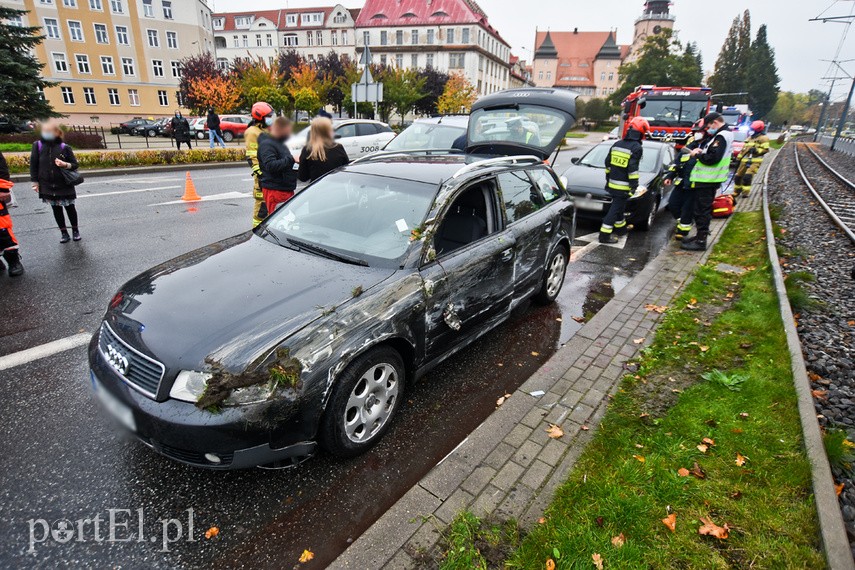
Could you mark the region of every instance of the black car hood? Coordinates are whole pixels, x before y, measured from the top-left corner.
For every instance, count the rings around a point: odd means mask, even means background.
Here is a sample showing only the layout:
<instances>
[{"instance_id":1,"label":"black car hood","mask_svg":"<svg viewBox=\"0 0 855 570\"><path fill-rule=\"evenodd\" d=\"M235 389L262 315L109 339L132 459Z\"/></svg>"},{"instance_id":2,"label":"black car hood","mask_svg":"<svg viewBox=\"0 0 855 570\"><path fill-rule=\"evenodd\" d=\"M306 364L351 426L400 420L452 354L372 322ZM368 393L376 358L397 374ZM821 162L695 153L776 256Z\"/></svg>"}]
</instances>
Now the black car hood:
<instances>
[{"instance_id":1,"label":"black car hood","mask_svg":"<svg viewBox=\"0 0 855 570\"><path fill-rule=\"evenodd\" d=\"M366 291L395 273L394 269L356 266L288 249L248 233L201 248L158 266L132 279L121 290L123 297L116 308L108 312L108 321L125 340L171 367L198 371L208 356L229 368L242 369L287 337L353 297L353 291L359 287Z\"/></svg>"},{"instance_id":2,"label":"black car hood","mask_svg":"<svg viewBox=\"0 0 855 570\"><path fill-rule=\"evenodd\" d=\"M605 169L592 167L581 165L575 165L568 169L564 174L568 181L567 188L570 193L577 196L581 195L590 194L593 196L604 196L608 195L605 189L606 181ZM656 173L644 172L640 172L639 183L643 185L649 184L655 177Z\"/></svg>"}]
</instances>

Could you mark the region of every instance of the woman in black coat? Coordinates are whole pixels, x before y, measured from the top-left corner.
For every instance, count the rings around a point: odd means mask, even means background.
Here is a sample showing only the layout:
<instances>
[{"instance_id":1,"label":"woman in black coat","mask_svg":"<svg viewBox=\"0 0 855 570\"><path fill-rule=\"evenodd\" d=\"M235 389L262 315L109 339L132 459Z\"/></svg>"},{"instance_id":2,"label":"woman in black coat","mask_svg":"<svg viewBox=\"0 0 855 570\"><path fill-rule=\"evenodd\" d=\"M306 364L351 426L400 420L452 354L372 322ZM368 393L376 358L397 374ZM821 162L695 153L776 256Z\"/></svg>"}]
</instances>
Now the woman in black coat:
<instances>
[{"instance_id":1,"label":"woman in black coat","mask_svg":"<svg viewBox=\"0 0 855 570\"><path fill-rule=\"evenodd\" d=\"M181 111L176 111L174 116L171 120L171 124L173 132L173 136L176 142L177 149L180 150L182 143L186 143L188 148L191 149L191 135L190 126L188 120L182 116Z\"/></svg>"},{"instance_id":2,"label":"woman in black coat","mask_svg":"<svg viewBox=\"0 0 855 570\"><path fill-rule=\"evenodd\" d=\"M62 134L57 121L51 120L42 125L40 140L33 143L30 160L30 174L33 190L38 192L40 200L51 206L55 220L61 232L61 243L66 243L73 239L79 242L81 238L78 226L78 217L75 205L76 195L75 187L67 183L61 169L76 170L79 166L71 147L62 142ZM73 232L70 238L66 224L65 215L67 215Z\"/></svg>"}]
</instances>

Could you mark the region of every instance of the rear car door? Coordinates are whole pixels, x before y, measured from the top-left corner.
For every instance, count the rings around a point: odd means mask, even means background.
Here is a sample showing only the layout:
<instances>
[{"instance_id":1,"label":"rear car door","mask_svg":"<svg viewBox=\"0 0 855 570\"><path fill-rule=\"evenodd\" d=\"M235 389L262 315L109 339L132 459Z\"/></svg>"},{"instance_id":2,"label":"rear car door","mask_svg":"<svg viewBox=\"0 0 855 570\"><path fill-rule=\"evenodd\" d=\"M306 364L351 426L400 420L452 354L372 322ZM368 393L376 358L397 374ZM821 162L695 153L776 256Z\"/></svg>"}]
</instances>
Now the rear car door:
<instances>
[{"instance_id":1,"label":"rear car door","mask_svg":"<svg viewBox=\"0 0 855 570\"><path fill-rule=\"evenodd\" d=\"M349 158L352 160L363 156L359 152L356 124L352 123L348 123L335 127L335 138L345 149Z\"/></svg>"},{"instance_id":2,"label":"rear car door","mask_svg":"<svg viewBox=\"0 0 855 570\"><path fill-rule=\"evenodd\" d=\"M426 356L430 361L476 338L506 318L510 311L514 277L514 234L503 225L495 178L488 178L467 185L458 193L442 214L432 241L430 250L436 255L429 254L420 270L426 302Z\"/></svg>"},{"instance_id":3,"label":"rear car door","mask_svg":"<svg viewBox=\"0 0 855 570\"><path fill-rule=\"evenodd\" d=\"M357 135L356 140L354 145L360 156L364 156L371 153L379 151L384 146L378 132L377 125L370 123L360 123L356 125Z\"/></svg>"}]
</instances>

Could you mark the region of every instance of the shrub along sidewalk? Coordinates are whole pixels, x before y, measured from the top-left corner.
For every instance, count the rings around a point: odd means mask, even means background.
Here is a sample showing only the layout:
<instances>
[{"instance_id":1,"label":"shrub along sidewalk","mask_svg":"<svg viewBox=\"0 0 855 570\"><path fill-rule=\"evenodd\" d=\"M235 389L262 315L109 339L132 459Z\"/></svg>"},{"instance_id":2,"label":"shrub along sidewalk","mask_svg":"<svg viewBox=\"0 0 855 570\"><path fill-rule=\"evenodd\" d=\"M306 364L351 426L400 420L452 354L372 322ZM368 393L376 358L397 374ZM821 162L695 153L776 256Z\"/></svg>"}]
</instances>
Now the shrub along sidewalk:
<instances>
[{"instance_id":1,"label":"shrub along sidewalk","mask_svg":"<svg viewBox=\"0 0 855 570\"><path fill-rule=\"evenodd\" d=\"M241 147L229 147L227 148L203 149L197 148L182 151L174 150L103 151L81 151L75 153L81 170L123 167L198 164L241 161L245 160L245 149ZM29 172L29 154L6 156L11 173L16 174Z\"/></svg>"},{"instance_id":2,"label":"shrub along sidewalk","mask_svg":"<svg viewBox=\"0 0 855 570\"><path fill-rule=\"evenodd\" d=\"M459 515L445 533L445 549L434 562L448 569L501 567L524 568L825 568L812 490L810 466L805 456L787 345L765 250L763 222L759 211L735 214L707 263L699 268L692 282L669 308L651 346L643 350L635 371L627 376L614 397L598 431L577 462L568 480L560 487L541 521L523 538L507 522L481 521L469 512ZM720 262L743 268L734 273L716 270Z\"/></svg>"}]
</instances>

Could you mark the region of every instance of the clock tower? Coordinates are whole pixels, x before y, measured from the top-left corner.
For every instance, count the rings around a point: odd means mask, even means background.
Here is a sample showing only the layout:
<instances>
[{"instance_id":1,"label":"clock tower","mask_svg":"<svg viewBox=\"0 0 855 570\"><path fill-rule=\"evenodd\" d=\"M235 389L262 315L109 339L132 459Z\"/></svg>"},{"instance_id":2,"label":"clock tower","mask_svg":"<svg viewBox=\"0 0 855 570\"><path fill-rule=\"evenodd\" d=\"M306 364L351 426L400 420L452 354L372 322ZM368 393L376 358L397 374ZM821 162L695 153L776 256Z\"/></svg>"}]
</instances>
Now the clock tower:
<instances>
[{"instance_id":1,"label":"clock tower","mask_svg":"<svg viewBox=\"0 0 855 570\"><path fill-rule=\"evenodd\" d=\"M644 12L635 22L633 42L632 41L630 52L626 61L630 62L634 61L639 57L641 48L644 46L646 40L649 36L659 34L665 29L674 29L675 16L670 13L671 0L646 0L644 8Z\"/></svg>"}]
</instances>

